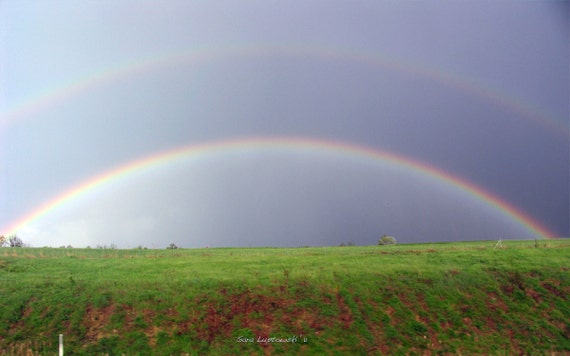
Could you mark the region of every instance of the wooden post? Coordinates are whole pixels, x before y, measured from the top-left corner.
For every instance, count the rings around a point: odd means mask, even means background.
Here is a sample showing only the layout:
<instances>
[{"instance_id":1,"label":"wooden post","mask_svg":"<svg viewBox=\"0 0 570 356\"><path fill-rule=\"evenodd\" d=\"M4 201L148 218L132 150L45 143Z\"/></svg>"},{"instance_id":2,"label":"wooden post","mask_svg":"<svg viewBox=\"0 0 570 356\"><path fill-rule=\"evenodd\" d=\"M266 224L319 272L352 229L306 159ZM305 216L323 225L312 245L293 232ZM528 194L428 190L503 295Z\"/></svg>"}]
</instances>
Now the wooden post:
<instances>
[{"instance_id":1,"label":"wooden post","mask_svg":"<svg viewBox=\"0 0 570 356\"><path fill-rule=\"evenodd\" d=\"M59 356L63 356L64 355L63 338L63 334L59 334Z\"/></svg>"}]
</instances>

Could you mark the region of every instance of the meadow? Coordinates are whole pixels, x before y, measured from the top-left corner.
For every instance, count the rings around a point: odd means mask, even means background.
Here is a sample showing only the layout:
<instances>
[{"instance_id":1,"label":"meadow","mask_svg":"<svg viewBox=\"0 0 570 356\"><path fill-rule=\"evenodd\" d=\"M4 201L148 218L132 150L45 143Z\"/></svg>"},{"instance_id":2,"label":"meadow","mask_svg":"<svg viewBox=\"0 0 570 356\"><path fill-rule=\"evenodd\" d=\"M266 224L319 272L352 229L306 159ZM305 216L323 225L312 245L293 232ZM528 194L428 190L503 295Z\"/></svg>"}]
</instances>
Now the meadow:
<instances>
[{"instance_id":1,"label":"meadow","mask_svg":"<svg viewBox=\"0 0 570 356\"><path fill-rule=\"evenodd\" d=\"M284 354L346 355L363 354L569 354L570 348L570 239L529 241L503 241L503 248L495 248L496 241L412 244L407 245L281 248L128 249L0 248L0 355L55 355L58 348L58 334L64 334L65 355L123 355Z\"/></svg>"}]
</instances>

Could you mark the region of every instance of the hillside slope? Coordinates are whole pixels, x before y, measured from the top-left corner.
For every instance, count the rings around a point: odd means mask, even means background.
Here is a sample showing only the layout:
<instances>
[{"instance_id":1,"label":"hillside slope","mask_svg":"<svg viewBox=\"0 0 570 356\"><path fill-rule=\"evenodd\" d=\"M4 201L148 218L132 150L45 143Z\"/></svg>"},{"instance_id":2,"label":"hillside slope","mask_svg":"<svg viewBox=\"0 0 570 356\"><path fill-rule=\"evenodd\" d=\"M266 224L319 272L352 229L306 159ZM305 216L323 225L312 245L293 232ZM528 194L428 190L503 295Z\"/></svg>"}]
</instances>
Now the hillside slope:
<instances>
[{"instance_id":1,"label":"hillside slope","mask_svg":"<svg viewBox=\"0 0 570 356\"><path fill-rule=\"evenodd\" d=\"M165 250L41 249L22 248L0 249L0 354L54 355L58 347L58 334L64 334L65 355L88 355L279 354L471 354L570 353L570 240L546 241L510 241L501 249L494 249L494 241L483 242L381 246L279 249L274 248Z\"/></svg>"}]
</instances>

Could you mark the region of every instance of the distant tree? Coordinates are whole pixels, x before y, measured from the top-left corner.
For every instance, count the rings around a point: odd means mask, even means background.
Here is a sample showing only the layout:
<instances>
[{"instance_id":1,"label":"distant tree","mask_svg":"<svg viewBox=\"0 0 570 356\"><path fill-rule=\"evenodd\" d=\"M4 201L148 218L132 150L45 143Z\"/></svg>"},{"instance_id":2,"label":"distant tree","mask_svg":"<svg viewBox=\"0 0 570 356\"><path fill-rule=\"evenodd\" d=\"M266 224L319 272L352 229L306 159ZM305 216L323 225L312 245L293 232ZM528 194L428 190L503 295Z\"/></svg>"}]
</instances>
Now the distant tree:
<instances>
[{"instance_id":1,"label":"distant tree","mask_svg":"<svg viewBox=\"0 0 570 356\"><path fill-rule=\"evenodd\" d=\"M168 249L177 249L179 248L176 244L172 243L167 247L165 248Z\"/></svg>"},{"instance_id":2,"label":"distant tree","mask_svg":"<svg viewBox=\"0 0 570 356\"><path fill-rule=\"evenodd\" d=\"M384 235L379 239L378 244L379 245L392 245L397 243L396 239L392 236Z\"/></svg>"},{"instance_id":3,"label":"distant tree","mask_svg":"<svg viewBox=\"0 0 570 356\"><path fill-rule=\"evenodd\" d=\"M26 247L26 245L21 238L20 239L17 235L13 235L11 236L7 236L9 237L2 236L1 241L2 239L2 246L15 247Z\"/></svg>"},{"instance_id":4,"label":"distant tree","mask_svg":"<svg viewBox=\"0 0 570 356\"><path fill-rule=\"evenodd\" d=\"M0 247L3 247L6 240L6 237L4 235L0 235Z\"/></svg>"},{"instance_id":5,"label":"distant tree","mask_svg":"<svg viewBox=\"0 0 570 356\"><path fill-rule=\"evenodd\" d=\"M109 249L113 250L117 249L117 245L113 243L109 245L99 245L101 244L96 245L96 248L99 249L105 249L103 250Z\"/></svg>"}]
</instances>

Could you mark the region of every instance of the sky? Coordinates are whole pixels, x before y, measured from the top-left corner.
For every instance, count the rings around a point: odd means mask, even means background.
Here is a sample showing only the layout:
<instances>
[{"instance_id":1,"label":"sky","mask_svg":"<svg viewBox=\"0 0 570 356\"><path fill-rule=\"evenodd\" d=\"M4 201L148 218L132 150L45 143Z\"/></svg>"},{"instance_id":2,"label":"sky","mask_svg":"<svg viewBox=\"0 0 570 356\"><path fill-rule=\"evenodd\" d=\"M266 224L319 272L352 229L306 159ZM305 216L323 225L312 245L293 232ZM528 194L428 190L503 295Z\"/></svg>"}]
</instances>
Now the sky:
<instances>
[{"instance_id":1,"label":"sky","mask_svg":"<svg viewBox=\"0 0 570 356\"><path fill-rule=\"evenodd\" d=\"M570 236L569 10L568 1L216 1L18 1L0 0L0 232L16 234L30 246L102 246L163 248L173 242L180 247L335 246L340 244L373 245L385 233L404 243Z\"/></svg>"}]
</instances>

